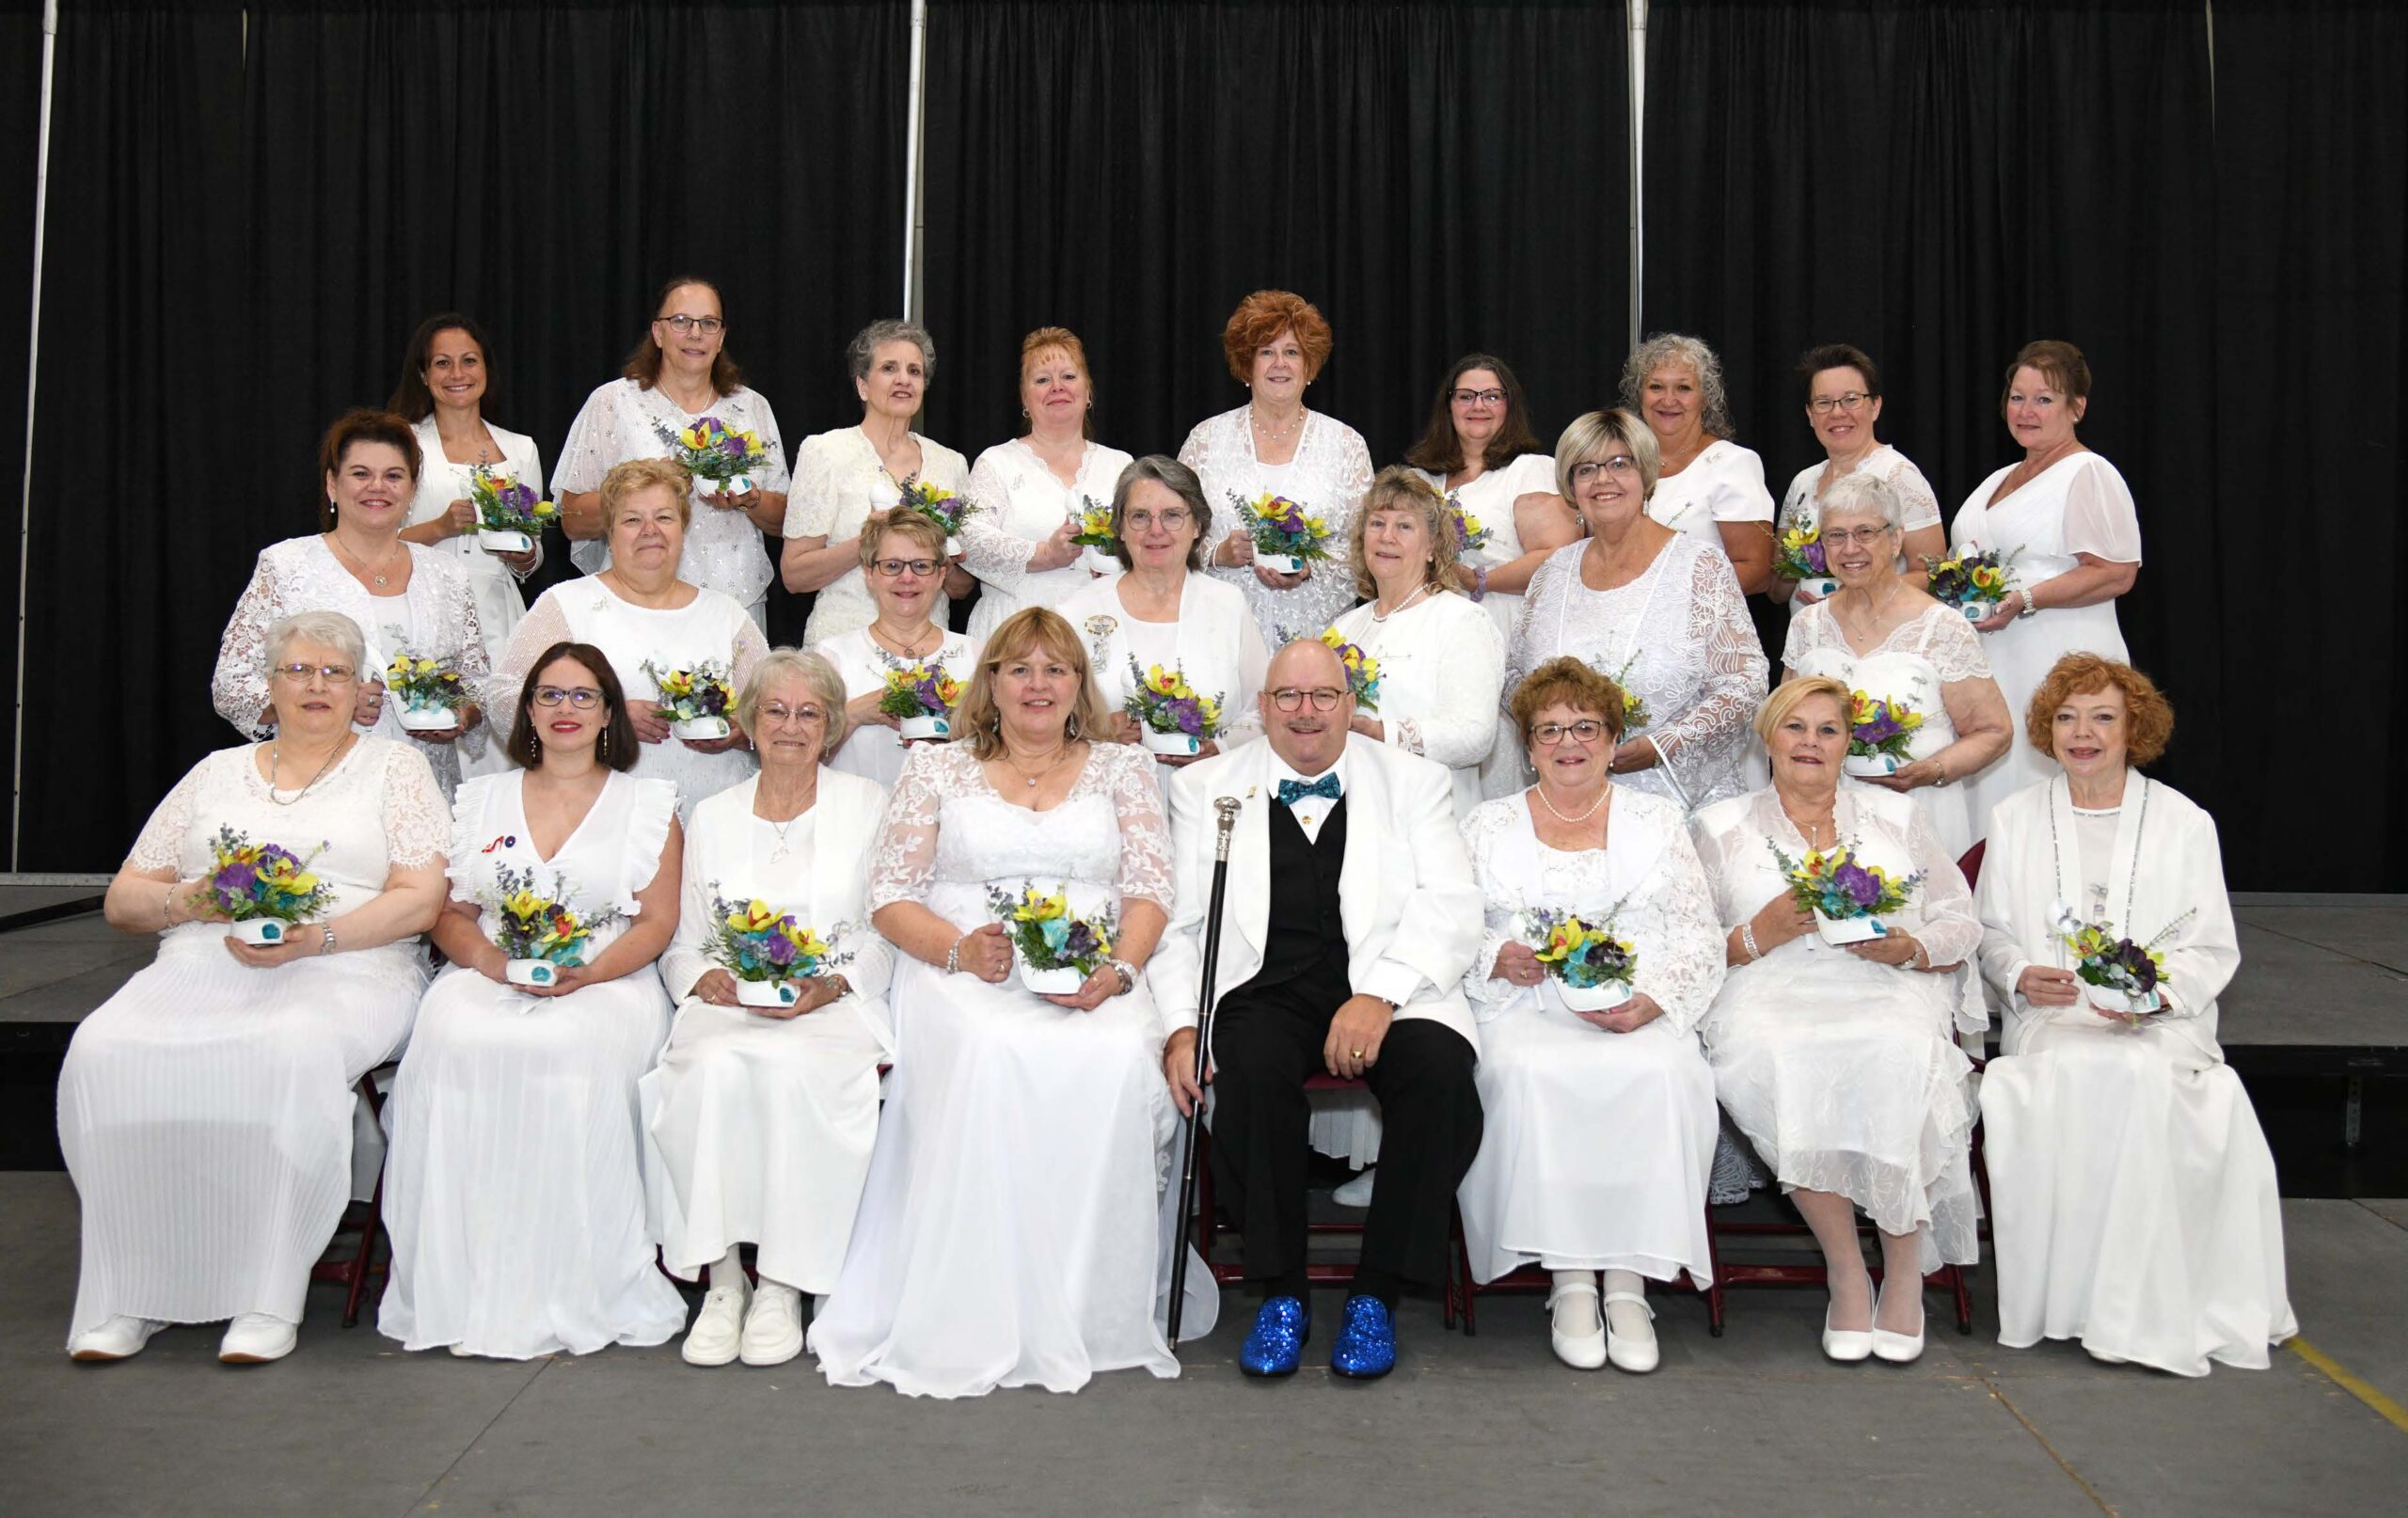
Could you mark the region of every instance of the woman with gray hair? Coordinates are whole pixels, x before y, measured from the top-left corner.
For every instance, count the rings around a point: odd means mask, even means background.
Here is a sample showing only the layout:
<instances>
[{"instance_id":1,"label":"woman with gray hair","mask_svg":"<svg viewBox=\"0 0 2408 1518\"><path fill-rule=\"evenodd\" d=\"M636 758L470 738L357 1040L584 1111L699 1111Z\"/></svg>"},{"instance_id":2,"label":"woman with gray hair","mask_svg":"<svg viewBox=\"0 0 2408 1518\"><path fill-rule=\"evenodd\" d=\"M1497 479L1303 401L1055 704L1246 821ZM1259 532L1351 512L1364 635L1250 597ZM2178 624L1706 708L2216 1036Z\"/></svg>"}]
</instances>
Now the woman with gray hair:
<instances>
[{"instance_id":1,"label":"woman with gray hair","mask_svg":"<svg viewBox=\"0 0 2408 1518\"><path fill-rule=\"evenodd\" d=\"M1622 405L1643 418L1656 438L1659 479L1647 508L1653 519L1720 550L1731 562L1743 593L1760 593L1770 585L1773 552L1771 527L1775 513L1759 455L1735 442L1719 358L1703 340L1675 332L1652 336L1628 356L1621 382Z\"/></svg>"},{"instance_id":2,"label":"woman with gray hair","mask_svg":"<svg viewBox=\"0 0 2408 1518\"><path fill-rule=\"evenodd\" d=\"M341 614L316 610L281 619L266 630L259 656L277 735L207 755L159 803L106 892L106 921L124 932L160 935L157 957L79 1024L58 1086L58 1134L81 1203L83 1251L69 1351L78 1360L123 1359L166 1324L230 1320L218 1354L232 1364L277 1360L293 1349L309 1274L354 1192L352 1085L405 1040L424 979L417 940L441 910L451 816L418 746L352 729L366 645L357 625ZM312 904L273 941L253 941L230 930L230 908L250 901L256 880L288 871Z\"/></svg>"},{"instance_id":3,"label":"woman with gray hair","mask_svg":"<svg viewBox=\"0 0 2408 1518\"><path fill-rule=\"evenodd\" d=\"M866 524L899 505L903 491L921 484L961 495L968 486L970 468L962 454L919 435L911 428L932 379L936 356L932 338L916 324L888 318L868 324L847 346L848 372L863 410L860 423L807 437L795 452L793 493L784 517L781 574L787 591L816 596L805 628L805 645L814 648L832 636L867 626L879 613L861 569L860 537ZM958 562L949 564L929 618L940 629L949 625L949 598L968 595L974 583Z\"/></svg>"},{"instance_id":4,"label":"woman with gray hair","mask_svg":"<svg viewBox=\"0 0 2408 1518\"><path fill-rule=\"evenodd\" d=\"M748 470L750 489L732 495L698 478L691 495L698 509L684 545L677 577L731 597L765 628L766 594L773 576L761 533L778 530L787 513L787 472L776 418L767 399L743 385L740 371L725 351L728 329L718 288L708 280L680 276L661 288L649 326L617 378L594 390L571 426L553 480L575 564L591 576L612 563L599 495L602 480L614 466L630 459L675 457L679 434L709 417L732 435L753 434L766 455L758 470Z\"/></svg>"},{"instance_id":5,"label":"woman with gray hair","mask_svg":"<svg viewBox=\"0 0 2408 1518\"><path fill-rule=\"evenodd\" d=\"M739 715L760 751L761 773L697 806L684 862L683 911L660 968L679 1009L659 1065L642 1080L647 1193L666 1267L682 1280L709 1270L710 1288L681 1352L691 1365L774 1365L793 1358L803 1346L800 1295L831 1292L847 1251L879 1121L879 1066L895 1049L885 995L894 951L869 925L864 901L873 835L885 802L885 787L825 764L846 735L844 683L821 656L779 648L761 661L739 695ZM737 917L752 923L789 921L828 945L829 957L777 980L739 980ZM759 1287L749 1288L740 1253L754 1244Z\"/></svg>"}]
</instances>

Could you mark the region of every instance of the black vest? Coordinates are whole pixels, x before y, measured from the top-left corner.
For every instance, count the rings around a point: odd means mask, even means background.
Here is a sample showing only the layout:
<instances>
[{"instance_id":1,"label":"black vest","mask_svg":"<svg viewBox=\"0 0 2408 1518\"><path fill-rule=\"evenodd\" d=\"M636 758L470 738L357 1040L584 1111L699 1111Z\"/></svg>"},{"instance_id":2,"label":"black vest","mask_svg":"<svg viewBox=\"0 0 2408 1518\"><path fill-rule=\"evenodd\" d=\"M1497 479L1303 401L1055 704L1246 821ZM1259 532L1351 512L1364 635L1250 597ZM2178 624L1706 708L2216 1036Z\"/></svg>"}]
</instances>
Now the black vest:
<instances>
[{"instance_id":1,"label":"black vest","mask_svg":"<svg viewBox=\"0 0 2408 1518\"><path fill-rule=\"evenodd\" d=\"M1346 800L1342 796L1322 823L1317 839L1307 839L1290 806L1274 800L1269 808L1270 904L1262 967L1251 984L1267 987L1303 976L1334 974L1341 988L1346 980L1347 952L1340 908L1339 882L1344 863L1348 820Z\"/></svg>"}]
</instances>

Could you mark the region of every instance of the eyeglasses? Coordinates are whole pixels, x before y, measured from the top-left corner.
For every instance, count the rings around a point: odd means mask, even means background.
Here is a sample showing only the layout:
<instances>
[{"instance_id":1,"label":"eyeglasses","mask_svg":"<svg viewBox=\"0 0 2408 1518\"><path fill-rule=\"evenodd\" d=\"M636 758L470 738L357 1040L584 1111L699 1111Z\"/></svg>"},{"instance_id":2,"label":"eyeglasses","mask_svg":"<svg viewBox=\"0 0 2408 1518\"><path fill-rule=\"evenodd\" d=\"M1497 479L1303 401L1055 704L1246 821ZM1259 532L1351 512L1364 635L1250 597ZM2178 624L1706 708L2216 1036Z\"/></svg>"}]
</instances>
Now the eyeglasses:
<instances>
[{"instance_id":1,"label":"eyeglasses","mask_svg":"<svg viewBox=\"0 0 2408 1518\"><path fill-rule=\"evenodd\" d=\"M1314 710L1324 713L1332 712L1348 692L1342 689L1321 688L1307 689L1292 688L1282 688L1272 692L1272 699L1277 710L1292 713L1300 710L1308 699Z\"/></svg>"},{"instance_id":2,"label":"eyeglasses","mask_svg":"<svg viewBox=\"0 0 2408 1518\"><path fill-rule=\"evenodd\" d=\"M1549 722L1536 725L1531 730L1531 740L1537 745L1550 747L1560 744L1567 735L1585 745L1596 742L1606 732L1605 723L1595 719L1581 719L1569 724Z\"/></svg>"},{"instance_id":3,"label":"eyeglasses","mask_svg":"<svg viewBox=\"0 0 2408 1518\"><path fill-rule=\"evenodd\" d=\"M1826 547L1844 547L1860 545L1870 547L1878 545L1893 530L1888 525L1852 530L1825 529L1821 534L1821 541Z\"/></svg>"},{"instance_id":4,"label":"eyeglasses","mask_svg":"<svg viewBox=\"0 0 2408 1518\"><path fill-rule=\"evenodd\" d=\"M916 576L925 577L936 573L941 566L937 561L927 559L879 559L873 561L873 567L880 574L889 577L897 577L907 572Z\"/></svg>"},{"instance_id":5,"label":"eyeglasses","mask_svg":"<svg viewBox=\"0 0 2408 1518\"><path fill-rule=\"evenodd\" d=\"M296 684L306 683L313 674L322 677L327 684L341 684L352 682L356 672L354 667L341 664L311 664L295 662L274 667L273 673Z\"/></svg>"},{"instance_id":6,"label":"eyeglasses","mask_svg":"<svg viewBox=\"0 0 2408 1518\"><path fill-rule=\"evenodd\" d=\"M677 336L683 337L691 332L706 337L716 336L724 329L725 324L721 318L711 316L695 316L680 313L655 318L656 322L666 323Z\"/></svg>"},{"instance_id":7,"label":"eyeglasses","mask_svg":"<svg viewBox=\"0 0 2408 1518\"><path fill-rule=\"evenodd\" d=\"M1128 530L1140 532L1148 530L1158 523L1166 530L1176 532L1188 527L1194 519L1191 512L1184 508L1167 508L1159 514L1144 511L1132 511L1124 513L1123 525Z\"/></svg>"},{"instance_id":8,"label":"eyeglasses","mask_svg":"<svg viewBox=\"0 0 2408 1518\"><path fill-rule=\"evenodd\" d=\"M591 709L602 701L602 691L593 688L562 688L551 686L538 686L533 692L533 700L536 704L547 707L557 707L565 703L579 710Z\"/></svg>"},{"instance_id":9,"label":"eyeglasses","mask_svg":"<svg viewBox=\"0 0 2408 1518\"><path fill-rule=\"evenodd\" d=\"M825 719L826 712L819 706L809 704L789 707L780 703L762 704L757 714L764 723L782 724L792 720L806 726L816 725Z\"/></svg>"},{"instance_id":10,"label":"eyeglasses","mask_svg":"<svg viewBox=\"0 0 2408 1518\"><path fill-rule=\"evenodd\" d=\"M1636 459L1626 454L1614 454L1601 461L1582 462L1574 466L1570 472L1571 481L1576 486L1589 482L1602 473L1626 475L1636 473L1638 466Z\"/></svg>"},{"instance_id":11,"label":"eyeglasses","mask_svg":"<svg viewBox=\"0 0 2408 1518\"><path fill-rule=\"evenodd\" d=\"M1454 404L1465 406L1482 404L1493 406L1502 403L1506 399L1505 391L1495 388L1481 390L1459 388L1451 391L1450 398Z\"/></svg>"},{"instance_id":12,"label":"eyeglasses","mask_svg":"<svg viewBox=\"0 0 2408 1518\"><path fill-rule=\"evenodd\" d=\"M1818 397L1808 401L1809 409L1818 415L1827 415L1836 408L1852 412L1862 406L1871 397L1861 392L1851 391L1835 397Z\"/></svg>"}]
</instances>

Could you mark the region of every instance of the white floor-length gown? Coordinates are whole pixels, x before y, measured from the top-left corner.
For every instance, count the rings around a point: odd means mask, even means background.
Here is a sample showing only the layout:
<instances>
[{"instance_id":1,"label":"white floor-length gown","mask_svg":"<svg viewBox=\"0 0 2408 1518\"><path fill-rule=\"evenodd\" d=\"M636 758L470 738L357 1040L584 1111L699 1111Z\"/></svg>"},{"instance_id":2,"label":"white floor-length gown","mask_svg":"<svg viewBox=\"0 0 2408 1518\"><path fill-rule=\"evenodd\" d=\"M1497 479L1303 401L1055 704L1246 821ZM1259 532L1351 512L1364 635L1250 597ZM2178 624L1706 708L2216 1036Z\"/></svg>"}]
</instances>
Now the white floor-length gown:
<instances>
[{"instance_id":1,"label":"white floor-length gown","mask_svg":"<svg viewBox=\"0 0 2408 1518\"><path fill-rule=\"evenodd\" d=\"M1426 469L1417 470L1443 496L1450 496L1489 535L1483 547L1461 551L1457 561L1466 569L1495 569L1516 561L1528 551L1521 541L1514 503L1523 494L1557 492L1555 464L1551 454L1527 453L1450 490L1443 473ZM1497 740L1481 767L1482 797L1517 796L1530 782L1529 767L1511 719L1499 713ZM1525 600L1524 593L1491 590L1478 603L1497 625L1501 644L1513 639Z\"/></svg>"},{"instance_id":2,"label":"white floor-length gown","mask_svg":"<svg viewBox=\"0 0 2408 1518\"><path fill-rule=\"evenodd\" d=\"M1084 1013L1042 1002L1011 978L999 986L899 956L892 990L898 1051L860 1216L837 1289L810 1329L809 1345L832 1384L888 1384L908 1394L952 1398L1029 1384L1073 1392L1096 1373L1136 1366L1164 1379L1180 1373L1161 1327L1173 1232L1175 1118L1160 1063L1164 1034L1145 983ZM890 799L871 867L869 908L919 900L964 932L992 920L988 889L1062 888L1083 913L1141 898L1171 909L1171 842L1148 756L1124 745L1094 745L1065 799L1043 813L1008 804L996 794L966 743L914 749ZM1209 1273L1193 1266L1185 1332L1208 1334L1218 1304Z\"/></svg>"},{"instance_id":3,"label":"white floor-length gown","mask_svg":"<svg viewBox=\"0 0 2408 1518\"><path fill-rule=\"evenodd\" d=\"M454 963L429 987L385 1115L390 1135L384 1219L392 1245L391 1277L379 1312L379 1330L413 1351L451 1345L479 1355L513 1359L663 1342L686 1326L684 1301L655 1267L642 1186L637 1083L657 1057L668 1030L669 1004L656 966L544 999ZM669 784L612 771L586 815L547 862L536 852L523 806L521 772L469 781L459 795L450 868L455 899L475 899L496 893L499 867L534 872L539 891L583 913L613 907L631 920L642 910L637 895L657 875L676 806ZM626 921L598 933L586 952L589 963L627 927Z\"/></svg>"},{"instance_id":4,"label":"white floor-length gown","mask_svg":"<svg viewBox=\"0 0 2408 1518\"><path fill-rule=\"evenodd\" d=\"M2270 1348L2298 1332L2287 1293L2281 1208L2273 1159L2242 1081L2225 1062L2217 1038L2217 999L2241 959L2212 818L2178 792L2131 771L2119 808L2077 810L2061 778L2012 796L1995 814L1980 883L1983 972L2008 1007L2001 1056L1990 1061L1980 1086L1997 1262L2001 1344L2024 1348L2044 1338L2078 1339L2092 1355L2195 1377L2213 1363L2264 1369ZM2141 943L2160 940L2173 1006L2131 1027L2086 1006L2036 1008L2014 990L2026 967L2074 968L2052 924L2060 902Z\"/></svg>"},{"instance_id":5,"label":"white floor-length gown","mask_svg":"<svg viewBox=\"0 0 2408 1518\"><path fill-rule=\"evenodd\" d=\"M849 1240L879 1122L879 1066L893 1051L885 997L894 951L866 921L867 858L885 794L873 783L822 767L813 808L784 824L754 815L755 778L698 805L685 854L683 903L676 938L660 963L664 980L678 1004L667 1049L642 1083L647 1197L667 1266L689 1281L740 1242L755 1243L759 1274L814 1295L832 1291ZM694 997L694 984L718 966L705 953L720 902L739 906L757 900L812 928L839 954L850 994L816 1011L783 1020Z\"/></svg>"},{"instance_id":6,"label":"white floor-length gown","mask_svg":"<svg viewBox=\"0 0 2408 1518\"><path fill-rule=\"evenodd\" d=\"M1712 1281L1703 1210L1719 1126L1713 1078L1694 1031L1721 985L1724 959L1705 876L1676 804L1616 785L1603 849L1562 851L1540 843L1524 796L1484 801L1462 825L1485 905L1486 934L1464 987L1480 1021L1481 1059L1476 1074L1485 1120L1481 1148L1458 1193L1474 1279L1486 1283L1531 1262L1556 1269L1627 1270L1662 1281L1687 1271L1701 1287ZM1663 1015L1628 1035L1595 1028L1566 1009L1549 988L1523 988L1489 975L1505 942L1532 940L1523 913L1538 907L1574 912L1597 925L1608 917L1637 952L1634 989L1654 999Z\"/></svg>"},{"instance_id":7,"label":"white floor-length gown","mask_svg":"<svg viewBox=\"0 0 2408 1518\"><path fill-rule=\"evenodd\" d=\"M975 671L982 646L980 639L949 631L921 660L905 659L878 644L865 626L827 638L814 650L827 659L844 683L847 702L884 688L889 672L932 663L940 665L966 689ZM898 730L872 720L855 723L828 763L834 769L872 781L882 788L891 786L901 771L907 749Z\"/></svg>"},{"instance_id":8,"label":"white floor-length gown","mask_svg":"<svg viewBox=\"0 0 2408 1518\"><path fill-rule=\"evenodd\" d=\"M1975 1260L1977 1208L1968 1159L1973 1112L1967 1079L1972 1067L1954 1037L1967 1013L1959 975L1896 969L1860 958L1809 932L1730 971L1702 1029L1721 1103L1786 1191L1803 1188L1846 1195L1889 1234L1920 1233L1924 1269ZM1964 878L1909 798L1873 789L1840 790L1833 805L1837 836L1893 876L1927 872L1895 922L1924 945L1933 965L1961 964L1975 953L1981 931ZM1701 811L1691 829L1714 892L1719 931L1726 935L1788 889L1773 848L1800 861L1811 847L1768 788Z\"/></svg>"},{"instance_id":9,"label":"white floor-length gown","mask_svg":"<svg viewBox=\"0 0 2408 1518\"><path fill-rule=\"evenodd\" d=\"M183 923L162 935L157 957L80 1023L62 1065L57 1133L83 1210L81 1267L70 1338L118 1316L202 1323L255 1312L299 1323L309 1274L353 1193L354 1084L405 1040L425 978L418 940L253 969L228 954L224 924ZM391 870L432 864L449 846L449 814L427 765L413 745L370 736L306 789L271 792L250 745L214 752L190 770L153 812L126 861L130 867L207 878L221 827L300 854L334 893L327 919L355 909L382 892Z\"/></svg>"},{"instance_id":10,"label":"white floor-length gown","mask_svg":"<svg viewBox=\"0 0 2408 1518\"><path fill-rule=\"evenodd\" d=\"M918 474L907 481L895 481L859 424L808 436L797 448L784 536L788 539L819 535L834 546L859 537L870 514L895 509L903 484L921 482L958 494L968 491L969 465L958 451L914 433L922 462ZM838 634L868 626L879 611L858 562L815 594L805 628L804 647L813 649ZM930 621L939 627L949 626L950 600L941 590L931 597Z\"/></svg>"},{"instance_id":11,"label":"white floor-length gown","mask_svg":"<svg viewBox=\"0 0 2408 1518\"><path fill-rule=\"evenodd\" d=\"M970 614L968 632L982 644L1007 617L1029 606L1054 608L1101 578L1115 578L1122 571L1115 560L1109 572L1099 577L1083 549L1069 566L1038 572L1027 568L1035 549L1067 520L1088 509L1109 508L1119 475L1133 460L1125 451L1090 442L1085 445L1072 483L1066 485L1024 439L1013 439L984 451L972 467L967 492L983 509L964 525L962 563L982 584Z\"/></svg>"},{"instance_id":12,"label":"white floor-length gown","mask_svg":"<svg viewBox=\"0 0 2408 1518\"><path fill-rule=\"evenodd\" d=\"M1244 592L1267 644L1275 650L1289 637L1316 637L1358 598L1346 557L1352 524L1373 477L1368 447L1357 431L1317 411L1307 412L1290 462L1266 466L1256 455L1248 405L1198 422L1181 446L1178 459L1198 474L1212 518L1206 572ZM1329 561L1311 565L1303 585L1278 591L1262 584L1252 565L1209 566L1209 556L1232 530L1243 530L1235 501L1251 501L1267 492L1294 501L1327 526Z\"/></svg>"},{"instance_id":13,"label":"white floor-length gown","mask_svg":"<svg viewBox=\"0 0 2408 1518\"><path fill-rule=\"evenodd\" d=\"M2003 467L1984 480L1958 509L1951 533L1952 550L1985 549L2012 552L2011 584L2030 586L2073 570L2085 551L2110 562L2140 562L2141 539L2133 498L2118 470L2100 455L2084 450L2061 459L2002 500L1990 499L2014 466ZM2088 607L2046 609L1983 635L1985 650L2020 735L2029 703L2059 657L2079 650L2124 662L2129 656L2114 600ZM2019 738L2002 758L1972 780L1970 802L1976 828L2005 799L2055 773L2055 766Z\"/></svg>"}]
</instances>

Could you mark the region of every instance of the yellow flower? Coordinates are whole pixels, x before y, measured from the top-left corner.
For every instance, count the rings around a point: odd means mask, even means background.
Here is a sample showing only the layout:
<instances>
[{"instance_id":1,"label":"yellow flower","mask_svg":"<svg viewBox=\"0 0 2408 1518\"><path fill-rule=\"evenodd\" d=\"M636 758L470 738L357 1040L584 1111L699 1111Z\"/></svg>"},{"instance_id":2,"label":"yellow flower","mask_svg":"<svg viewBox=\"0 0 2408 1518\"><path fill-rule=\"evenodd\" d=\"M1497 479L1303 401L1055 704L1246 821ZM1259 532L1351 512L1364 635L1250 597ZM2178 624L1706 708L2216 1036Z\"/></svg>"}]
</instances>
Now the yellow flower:
<instances>
[{"instance_id":1,"label":"yellow flower","mask_svg":"<svg viewBox=\"0 0 2408 1518\"><path fill-rule=\"evenodd\" d=\"M1042 895L1033 887L1024 893L1022 903L1015 912L1015 920L1026 922L1043 922L1062 917L1068 914L1066 893L1058 893L1049 896Z\"/></svg>"}]
</instances>

